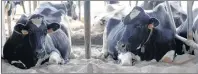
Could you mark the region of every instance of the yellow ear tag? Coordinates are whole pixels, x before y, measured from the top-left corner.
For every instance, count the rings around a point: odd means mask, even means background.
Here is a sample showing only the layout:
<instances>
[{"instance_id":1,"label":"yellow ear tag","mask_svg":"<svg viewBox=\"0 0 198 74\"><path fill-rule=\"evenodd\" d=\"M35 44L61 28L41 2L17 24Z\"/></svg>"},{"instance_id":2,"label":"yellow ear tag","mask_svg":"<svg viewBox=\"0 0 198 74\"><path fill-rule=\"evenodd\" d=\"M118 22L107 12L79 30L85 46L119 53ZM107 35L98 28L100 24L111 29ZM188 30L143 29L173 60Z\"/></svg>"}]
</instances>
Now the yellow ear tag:
<instances>
[{"instance_id":1,"label":"yellow ear tag","mask_svg":"<svg viewBox=\"0 0 198 74\"><path fill-rule=\"evenodd\" d=\"M21 31L23 35L27 35L28 33L28 31L27 30L23 30Z\"/></svg>"},{"instance_id":2,"label":"yellow ear tag","mask_svg":"<svg viewBox=\"0 0 198 74\"><path fill-rule=\"evenodd\" d=\"M52 28L51 28L46 31L49 33L53 32Z\"/></svg>"},{"instance_id":3,"label":"yellow ear tag","mask_svg":"<svg viewBox=\"0 0 198 74\"><path fill-rule=\"evenodd\" d=\"M148 29L153 29L154 25L153 27L153 24L149 24L148 27Z\"/></svg>"}]
</instances>

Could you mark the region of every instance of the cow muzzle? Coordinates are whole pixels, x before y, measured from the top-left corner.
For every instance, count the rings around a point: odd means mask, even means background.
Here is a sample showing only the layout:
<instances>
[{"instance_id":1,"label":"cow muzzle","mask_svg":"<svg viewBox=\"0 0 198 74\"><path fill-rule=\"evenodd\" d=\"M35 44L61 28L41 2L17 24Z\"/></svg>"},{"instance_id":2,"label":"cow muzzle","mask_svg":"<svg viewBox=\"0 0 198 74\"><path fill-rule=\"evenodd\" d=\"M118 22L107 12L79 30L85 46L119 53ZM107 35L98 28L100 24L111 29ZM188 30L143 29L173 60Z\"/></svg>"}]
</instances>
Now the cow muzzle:
<instances>
[{"instance_id":1,"label":"cow muzzle","mask_svg":"<svg viewBox=\"0 0 198 74\"><path fill-rule=\"evenodd\" d=\"M132 64L132 54L129 52L125 52L127 53L120 53L118 56L119 61L122 66L131 66Z\"/></svg>"}]
</instances>

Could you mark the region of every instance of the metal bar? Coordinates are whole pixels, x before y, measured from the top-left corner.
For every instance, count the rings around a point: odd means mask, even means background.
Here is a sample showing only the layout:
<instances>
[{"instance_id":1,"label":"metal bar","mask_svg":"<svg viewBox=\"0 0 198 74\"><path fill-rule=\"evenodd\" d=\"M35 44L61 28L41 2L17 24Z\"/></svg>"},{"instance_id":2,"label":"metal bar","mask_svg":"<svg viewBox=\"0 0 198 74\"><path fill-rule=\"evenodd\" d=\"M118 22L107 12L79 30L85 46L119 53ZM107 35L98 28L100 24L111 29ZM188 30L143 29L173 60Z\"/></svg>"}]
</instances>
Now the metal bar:
<instances>
[{"instance_id":1,"label":"metal bar","mask_svg":"<svg viewBox=\"0 0 198 74\"><path fill-rule=\"evenodd\" d=\"M0 27L1 27L1 33L0 31L1 35L1 40L3 41L0 42L1 44L1 52L2 56L3 54L2 50L4 45L6 41L5 27L5 16L2 15L5 15L5 1L2 1L2 11L1 15L2 17L1 21L2 23Z\"/></svg>"},{"instance_id":2,"label":"metal bar","mask_svg":"<svg viewBox=\"0 0 198 74\"><path fill-rule=\"evenodd\" d=\"M33 11L36 9L37 5L37 1L33 1Z\"/></svg>"},{"instance_id":3,"label":"metal bar","mask_svg":"<svg viewBox=\"0 0 198 74\"><path fill-rule=\"evenodd\" d=\"M27 1L29 2L29 14L31 14L31 1Z\"/></svg>"},{"instance_id":4,"label":"metal bar","mask_svg":"<svg viewBox=\"0 0 198 74\"><path fill-rule=\"evenodd\" d=\"M78 0L78 4L79 12L79 20L81 20L81 2L82 1Z\"/></svg>"},{"instance_id":5,"label":"metal bar","mask_svg":"<svg viewBox=\"0 0 198 74\"><path fill-rule=\"evenodd\" d=\"M165 0L167 8L169 10L167 10L169 14L171 25L172 23L172 28L174 28L174 32L176 33L176 26L174 21L172 12L170 8L170 6L167 0L166 2Z\"/></svg>"},{"instance_id":6,"label":"metal bar","mask_svg":"<svg viewBox=\"0 0 198 74\"><path fill-rule=\"evenodd\" d=\"M84 5L84 17L85 19L84 20L85 24L84 22L85 30L85 38L84 36L85 43L84 41L85 45L85 57L88 59L90 59L91 53L91 49L90 51L91 47L91 42L90 29L91 25L90 27L90 1L89 0L85 0Z\"/></svg>"},{"instance_id":7,"label":"metal bar","mask_svg":"<svg viewBox=\"0 0 198 74\"><path fill-rule=\"evenodd\" d=\"M7 13L7 19L8 23L7 21L8 29L8 36L11 36L11 32L12 34L11 30L11 26L12 18L11 20L12 13L9 17Z\"/></svg>"},{"instance_id":8,"label":"metal bar","mask_svg":"<svg viewBox=\"0 0 198 74\"><path fill-rule=\"evenodd\" d=\"M26 13L24 3L24 1L22 1L22 4L23 12Z\"/></svg>"},{"instance_id":9,"label":"metal bar","mask_svg":"<svg viewBox=\"0 0 198 74\"><path fill-rule=\"evenodd\" d=\"M187 39L191 39L192 40L193 39L192 34L192 28L193 20L193 16L192 9L193 1L187 1L187 16L188 16L187 21L188 25L187 28Z\"/></svg>"},{"instance_id":10,"label":"metal bar","mask_svg":"<svg viewBox=\"0 0 198 74\"><path fill-rule=\"evenodd\" d=\"M131 0L129 2L129 6L131 6Z\"/></svg>"},{"instance_id":11,"label":"metal bar","mask_svg":"<svg viewBox=\"0 0 198 74\"><path fill-rule=\"evenodd\" d=\"M136 0L136 7L138 4L138 0Z\"/></svg>"}]
</instances>

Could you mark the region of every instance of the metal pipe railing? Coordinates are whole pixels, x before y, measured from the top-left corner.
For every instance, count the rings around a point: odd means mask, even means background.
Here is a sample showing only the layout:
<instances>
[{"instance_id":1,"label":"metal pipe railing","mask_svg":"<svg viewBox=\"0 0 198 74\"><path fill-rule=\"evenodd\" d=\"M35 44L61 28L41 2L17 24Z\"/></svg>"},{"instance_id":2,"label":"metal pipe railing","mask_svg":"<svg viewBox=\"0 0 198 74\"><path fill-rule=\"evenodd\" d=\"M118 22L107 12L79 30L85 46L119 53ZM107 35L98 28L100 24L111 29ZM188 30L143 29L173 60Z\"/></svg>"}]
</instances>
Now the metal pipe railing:
<instances>
[{"instance_id":1,"label":"metal pipe railing","mask_svg":"<svg viewBox=\"0 0 198 74\"><path fill-rule=\"evenodd\" d=\"M86 0L84 3L84 20L85 34L84 38L85 42L84 41L85 45L85 55L86 59L90 59L91 53L91 42L90 29L91 25L90 27L90 1Z\"/></svg>"},{"instance_id":2,"label":"metal pipe railing","mask_svg":"<svg viewBox=\"0 0 198 74\"><path fill-rule=\"evenodd\" d=\"M175 20L174 22L172 11L168 2L169 1L165 1L166 3L167 10L169 14L171 25L172 23L172 29L173 27L176 34L176 29Z\"/></svg>"},{"instance_id":3,"label":"metal pipe railing","mask_svg":"<svg viewBox=\"0 0 198 74\"><path fill-rule=\"evenodd\" d=\"M193 20L193 16L192 9L193 1L187 1L187 17L188 15L187 21L188 25L187 23L188 27L187 25L187 39L191 39L192 40L193 39L192 34L192 30Z\"/></svg>"}]
</instances>

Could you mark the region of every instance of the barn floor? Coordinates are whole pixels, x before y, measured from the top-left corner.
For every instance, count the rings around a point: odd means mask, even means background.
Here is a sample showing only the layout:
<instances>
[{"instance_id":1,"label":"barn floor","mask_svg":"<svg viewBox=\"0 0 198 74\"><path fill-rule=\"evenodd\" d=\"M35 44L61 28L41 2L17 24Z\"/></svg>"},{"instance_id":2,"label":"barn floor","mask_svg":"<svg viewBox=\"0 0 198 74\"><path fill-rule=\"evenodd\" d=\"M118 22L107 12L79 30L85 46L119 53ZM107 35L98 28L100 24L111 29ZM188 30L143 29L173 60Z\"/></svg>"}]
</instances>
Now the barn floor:
<instances>
[{"instance_id":1,"label":"barn floor","mask_svg":"<svg viewBox=\"0 0 198 74\"><path fill-rule=\"evenodd\" d=\"M109 62L98 59L95 59L95 55L98 55L99 51L101 51L101 47L103 46L92 46L91 50L92 52L92 58L88 60L84 58L84 46L73 46L72 50L73 49L72 53L73 53L75 57L72 57L75 59L71 59L68 64L62 65L43 65L38 68L33 67L33 68L25 70L17 68L9 64L2 60L2 73L198 73L198 63L195 63L195 61L190 62L180 65L175 65L159 62L154 61L156 60L149 61L145 61L139 62L134 66L122 66L118 64L116 64L110 59L108 59L108 61ZM178 56L176 61L182 60L187 59L189 55L182 55L182 56ZM180 58L182 57L182 59Z\"/></svg>"}]
</instances>

